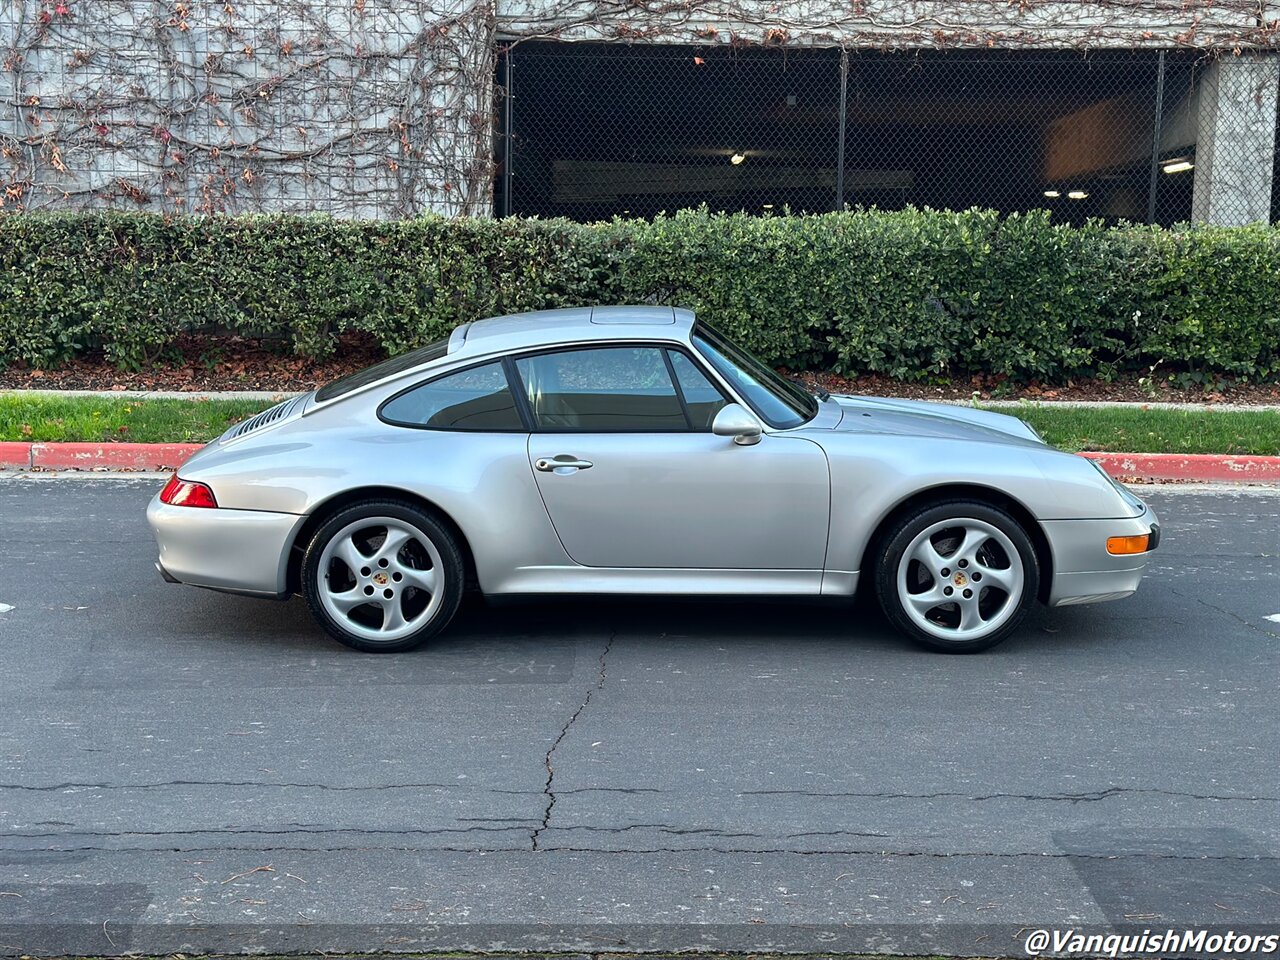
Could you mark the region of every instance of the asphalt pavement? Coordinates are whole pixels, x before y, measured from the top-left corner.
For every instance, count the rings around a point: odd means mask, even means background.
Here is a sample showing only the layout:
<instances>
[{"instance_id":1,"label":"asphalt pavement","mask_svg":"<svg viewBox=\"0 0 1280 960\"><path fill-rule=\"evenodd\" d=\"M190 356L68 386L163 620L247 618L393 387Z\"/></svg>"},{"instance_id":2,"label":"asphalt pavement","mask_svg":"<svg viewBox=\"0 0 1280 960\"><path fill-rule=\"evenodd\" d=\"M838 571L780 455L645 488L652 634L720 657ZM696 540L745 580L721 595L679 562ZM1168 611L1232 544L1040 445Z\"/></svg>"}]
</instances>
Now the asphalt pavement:
<instances>
[{"instance_id":1,"label":"asphalt pavement","mask_svg":"<svg viewBox=\"0 0 1280 960\"><path fill-rule=\"evenodd\" d=\"M158 481L6 479L0 486L0 954L66 954L330 951L529 950L592 953L685 950L1017 954L1029 928L1280 928L1280 495L1239 490L1152 492L1165 535L1140 594L1121 603L1035 612L1017 637L983 656L947 657L921 651L896 636L876 613L852 604L557 600L492 607L470 600L447 635L412 655L361 656L322 637L301 602L256 601L162 583L142 512Z\"/></svg>"}]
</instances>

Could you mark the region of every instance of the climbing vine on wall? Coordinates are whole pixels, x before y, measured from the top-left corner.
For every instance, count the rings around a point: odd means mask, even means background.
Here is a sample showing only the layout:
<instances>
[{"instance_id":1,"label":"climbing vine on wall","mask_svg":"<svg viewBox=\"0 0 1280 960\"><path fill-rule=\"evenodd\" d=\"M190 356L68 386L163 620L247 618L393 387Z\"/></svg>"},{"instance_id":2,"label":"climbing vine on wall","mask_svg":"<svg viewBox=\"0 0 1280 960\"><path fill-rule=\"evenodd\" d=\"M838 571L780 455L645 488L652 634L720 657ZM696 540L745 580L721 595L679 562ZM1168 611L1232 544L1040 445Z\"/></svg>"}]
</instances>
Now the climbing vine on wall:
<instances>
[{"instance_id":1,"label":"climbing vine on wall","mask_svg":"<svg viewBox=\"0 0 1280 960\"><path fill-rule=\"evenodd\" d=\"M674 43L728 42L773 45L841 45L868 49L1025 48L1127 49L1137 47L1192 47L1221 53L1274 48L1280 40L1280 4L1267 0L901 0L604 0L499 0L501 33L518 38L536 37L581 40L637 40Z\"/></svg>"},{"instance_id":2,"label":"climbing vine on wall","mask_svg":"<svg viewBox=\"0 0 1280 960\"><path fill-rule=\"evenodd\" d=\"M121 206L168 212L322 211L345 217L404 217L431 210L453 216L487 214L492 204L495 48L528 38L709 44L838 45L883 49L969 47L1191 47L1228 55L1277 46L1279 8L1263 0L798 0L373 0L0 0L0 211Z\"/></svg>"},{"instance_id":3,"label":"climbing vine on wall","mask_svg":"<svg viewBox=\"0 0 1280 960\"><path fill-rule=\"evenodd\" d=\"M407 216L430 209L454 215L485 213L489 205L493 16L485 0L390 0L239 2L113 0L3 0L0 11L0 202L6 210L119 205L166 211L324 210L341 216Z\"/></svg>"}]
</instances>

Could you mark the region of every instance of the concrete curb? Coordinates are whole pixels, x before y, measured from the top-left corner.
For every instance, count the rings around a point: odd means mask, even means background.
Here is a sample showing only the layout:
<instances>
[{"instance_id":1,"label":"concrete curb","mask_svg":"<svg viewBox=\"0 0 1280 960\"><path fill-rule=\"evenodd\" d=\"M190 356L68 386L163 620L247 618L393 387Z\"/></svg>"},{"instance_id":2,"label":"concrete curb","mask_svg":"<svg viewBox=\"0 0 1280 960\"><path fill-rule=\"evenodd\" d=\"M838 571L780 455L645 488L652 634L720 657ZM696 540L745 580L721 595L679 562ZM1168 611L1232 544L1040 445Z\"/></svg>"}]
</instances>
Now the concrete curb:
<instances>
[{"instance_id":1,"label":"concrete curb","mask_svg":"<svg viewBox=\"0 0 1280 960\"><path fill-rule=\"evenodd\" d=\"M977 406L1011 412L1029 408L1121 409L1166 410L1188 412L1238 412L1255 413L1280 411L1280 404L1209 403L1153 401L1103 401L1034 399L1029 398L1013 400L978 400ZM952 405L971 406L971 400L942 400L938 401Z\"/></svg>"},{"instance_id":2,"label":"concrete curb","mask_svg":"<svg viewBox=\"0 0 1280 960\"><path fill-rule=\"evenodd\" d=\"M2 442L0 446L0 469L11 470L165 471L177 469L204 444L90 443L48 443ZM1099 463L1111 476L1156 481L1280 484L1280 456L1248 456L1087 452L1080 455Z\"/></svg>"}]
</instances>

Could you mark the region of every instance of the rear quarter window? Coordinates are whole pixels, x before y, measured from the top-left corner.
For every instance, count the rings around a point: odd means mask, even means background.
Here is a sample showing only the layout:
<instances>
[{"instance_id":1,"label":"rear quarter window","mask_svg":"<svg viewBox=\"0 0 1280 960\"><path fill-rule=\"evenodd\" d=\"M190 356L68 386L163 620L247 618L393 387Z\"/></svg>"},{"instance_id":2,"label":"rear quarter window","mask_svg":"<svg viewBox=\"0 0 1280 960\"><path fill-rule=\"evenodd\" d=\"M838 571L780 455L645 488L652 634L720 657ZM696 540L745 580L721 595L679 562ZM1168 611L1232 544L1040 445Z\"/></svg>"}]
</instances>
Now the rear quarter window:
<instances>
[{"instance_id":1,"label":"rear quarter window","mask_svg":"<svg viewBox=\"0 0 1280 960\"><path fill-rule=\"evenodd\" d=\"M430 429L484 431L523 431L524 426L500 361L493 362L447 375L414 387L397 395L383 405L380 411L381 418L390 424Z\"/></svg>"}]
</instances>

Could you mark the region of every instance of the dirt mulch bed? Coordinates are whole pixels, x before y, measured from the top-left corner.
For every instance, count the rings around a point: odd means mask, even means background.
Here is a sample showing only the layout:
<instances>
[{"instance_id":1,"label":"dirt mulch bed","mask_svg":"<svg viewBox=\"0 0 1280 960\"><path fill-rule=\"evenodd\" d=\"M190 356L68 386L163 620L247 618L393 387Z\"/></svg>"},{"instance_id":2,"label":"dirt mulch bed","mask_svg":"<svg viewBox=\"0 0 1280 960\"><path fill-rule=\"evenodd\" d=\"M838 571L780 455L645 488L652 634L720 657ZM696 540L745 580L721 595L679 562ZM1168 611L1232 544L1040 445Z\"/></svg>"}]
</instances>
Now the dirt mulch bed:
<instances>
[{"instance_id":1,"label":"dirt mulch bed","mask_svg":"<svg viewBox=\"0 0 1280 960\"><path fill-rule=\"evenodd\" d=\"M90 355L59 368L47 370L32 369L19 363L0 370L0 389L157 390L203 392L235 390L258 390L297 392L310 390L383 359L386 355L371 341L360 338L344 338L331 358L318 361L291 355L288 343L253 339L186 336L177 339L169 359L149 365L138 371L122 371L105 362L101 356Z\"/></svg>"},{"instance_id":2,"label":"dirt mulch bed","mask_svg":"<svg viewBox=\"0 0 1280 960\"><path fill-rule=\"evenodd\" d=\"M345 337L332 357L321 362L292 356L285 343L246 339L187 336L179 339L167 360L134 372L118 370L94 355L53 370L32 369L19 364L0 369L0 389L172 390L197 392L231 390L303 391L313 389L383 358L382 352L370 339ZM796 375L800 380L831 392L932 400L968 400L976 393L979 399L1071 400L1259 404L1280 404L1280 383L1235 385L1221 392L1174 388L1162 382L1149 391L1134 375L1109 382L1082 380L1059 385L1036 384L1012 385L997 377L976 377L943 385L898 382L878 375L847 379L828 373L805 372Z\"/></svg>"}]
</instances>

